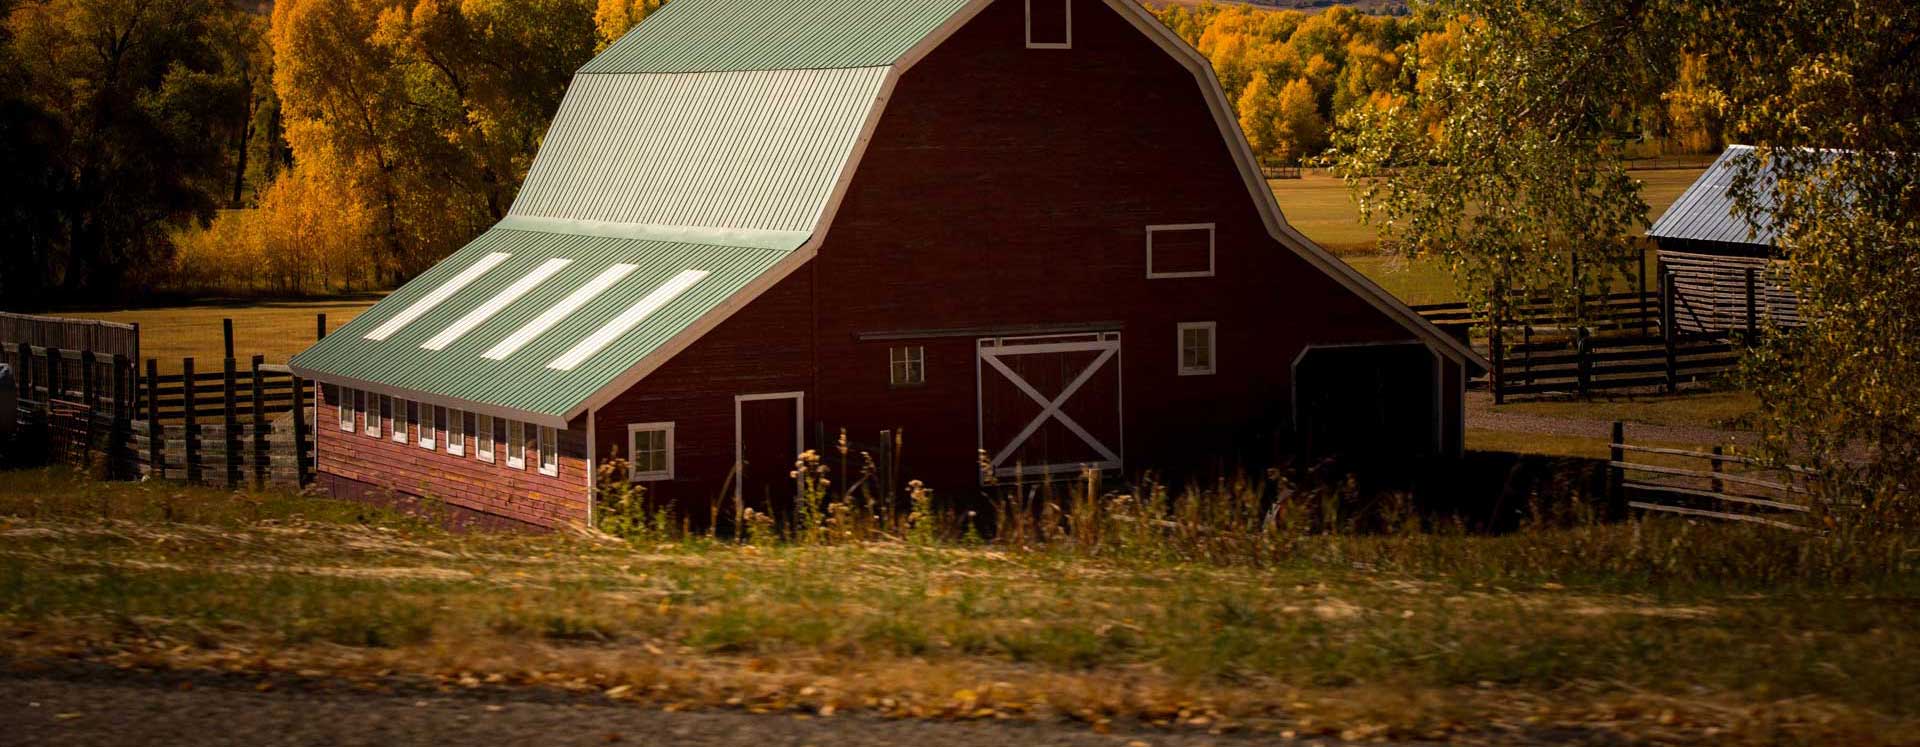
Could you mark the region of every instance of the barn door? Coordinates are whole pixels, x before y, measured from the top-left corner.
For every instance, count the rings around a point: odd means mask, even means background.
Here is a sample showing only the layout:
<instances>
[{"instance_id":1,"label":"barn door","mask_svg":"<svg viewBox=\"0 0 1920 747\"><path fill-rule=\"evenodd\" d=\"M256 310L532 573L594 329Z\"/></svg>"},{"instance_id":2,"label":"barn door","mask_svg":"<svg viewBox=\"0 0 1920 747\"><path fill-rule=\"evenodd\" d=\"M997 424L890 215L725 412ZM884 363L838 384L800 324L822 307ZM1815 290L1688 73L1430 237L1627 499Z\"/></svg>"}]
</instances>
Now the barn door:
<instances>
[{"instance_id":1,"label":"barn door","mask_svg":"<svg viewBox=\"0 0 1920 747\"><path fill-rule=\"evenodd\" d=\"M1123 465L1120 356L1121 340L1119 332L1015 338L986 338L978 341L979 413L979 444L999 477L1038 476L1076 472L1083 468L1120 469Z\"/></svg>"},{"instance_id":2,"label":"barn door","mask_svg":"<svg viewBox=\"0 0 1920 747\"><path fill-rule=\"evenodd\" d=\"M786 393L743 395L735 397L736 438L735 493L736 506L769 513L782 520L790 518L797 487L790 475L803 445L804 394L799 392Z\"/></svg>"}]
</instances>

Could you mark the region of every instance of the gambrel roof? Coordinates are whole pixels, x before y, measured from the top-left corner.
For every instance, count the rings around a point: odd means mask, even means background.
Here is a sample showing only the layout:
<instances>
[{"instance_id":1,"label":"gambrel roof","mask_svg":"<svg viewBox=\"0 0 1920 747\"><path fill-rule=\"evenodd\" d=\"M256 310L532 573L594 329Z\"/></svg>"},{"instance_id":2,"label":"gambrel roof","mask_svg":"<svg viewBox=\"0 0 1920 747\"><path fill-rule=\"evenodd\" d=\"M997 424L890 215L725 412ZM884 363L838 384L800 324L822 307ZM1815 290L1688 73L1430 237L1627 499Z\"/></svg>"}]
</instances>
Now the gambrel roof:
<instances>
[{"instance_id":1,"label":"gambrel roof","mask_svg":"<svg viewBox=\"0 0 1920 747\"><path fill-rule=\"evenodd\" d=\"M291 361L295 373L314 380L558 427L628 388L811 258L823 239L899 76L994 0L674 0L578 71L507 219ZM1280 241L1453 359L1483 367L1484 360L1286 224L1207 62L1133 0L1103 0L1192 70L1270 231Z\"/></svg>"}]
</instances>

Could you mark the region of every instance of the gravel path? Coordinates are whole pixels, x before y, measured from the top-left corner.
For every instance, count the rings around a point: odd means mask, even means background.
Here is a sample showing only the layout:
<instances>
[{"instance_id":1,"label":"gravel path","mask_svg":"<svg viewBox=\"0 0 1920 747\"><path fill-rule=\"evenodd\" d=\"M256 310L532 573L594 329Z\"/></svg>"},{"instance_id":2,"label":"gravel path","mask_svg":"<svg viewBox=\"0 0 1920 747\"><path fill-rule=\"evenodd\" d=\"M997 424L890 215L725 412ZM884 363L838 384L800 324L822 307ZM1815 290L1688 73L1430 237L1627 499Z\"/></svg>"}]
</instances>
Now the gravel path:
<instances>
[{"instance_id":1,"label":"gravel path","mask_svg":"<svg viewBox=\"0 0 1920 747\"><path fill-rule=\"evenodd\" d=\"M545 746L629 744L683 747L749 746L754 747L876 747L898 745L926 747L1196 747L1200 745L1295 744L1280 740L1159 733L1097 735L1085 727L984 722L939 722L848 717L820 718L726 712L670 713L641 706L587 701L529 691L444 695L385 695L314 687L260 692L239 682L189 677L98 672L48 675L0 675L0 746L195 745L199 747L301 745L405 747L438 745ZM1324 739L1309 743L1332 746Z\"/></svg>"},{"instance_id":2,"label":"gravel path","mask_svg":"<svg viewBox=\"0 0 1920 747\"><path fill-rule=\"evenodd\" d=\"M1551 417L1496 411L1490 394L1484 391L1469 391L1466 396L1466 427L1470 429L1587 438L1606 440L1611 436L1611 421ZM1703 427L1675 426L1638 423L1628 423L1626 428L1629 441L1637 443L1667 443L1700 446L1754 443L1753 433Z\"/></svg>"}]
</instances>

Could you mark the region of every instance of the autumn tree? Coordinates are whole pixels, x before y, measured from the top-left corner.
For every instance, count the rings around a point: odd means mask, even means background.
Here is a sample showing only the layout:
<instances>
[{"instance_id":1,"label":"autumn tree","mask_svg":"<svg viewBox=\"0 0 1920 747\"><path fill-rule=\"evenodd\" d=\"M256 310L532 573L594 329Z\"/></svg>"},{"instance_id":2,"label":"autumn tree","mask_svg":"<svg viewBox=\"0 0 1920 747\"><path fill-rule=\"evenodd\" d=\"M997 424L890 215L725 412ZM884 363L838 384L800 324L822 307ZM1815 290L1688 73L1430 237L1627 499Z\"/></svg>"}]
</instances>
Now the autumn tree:
<instances>
[{"instance_id":1,"label":"autumn tree","mask_svg":"<svg viewBox=\"0 0 1920 747\"><path fill-rule=\"evenodd\" d=\"M615 42L652 12L664 6L667 0L599 0L594 16L598 42L597 50L603 50Z\"/></svg>"}]
</instances>

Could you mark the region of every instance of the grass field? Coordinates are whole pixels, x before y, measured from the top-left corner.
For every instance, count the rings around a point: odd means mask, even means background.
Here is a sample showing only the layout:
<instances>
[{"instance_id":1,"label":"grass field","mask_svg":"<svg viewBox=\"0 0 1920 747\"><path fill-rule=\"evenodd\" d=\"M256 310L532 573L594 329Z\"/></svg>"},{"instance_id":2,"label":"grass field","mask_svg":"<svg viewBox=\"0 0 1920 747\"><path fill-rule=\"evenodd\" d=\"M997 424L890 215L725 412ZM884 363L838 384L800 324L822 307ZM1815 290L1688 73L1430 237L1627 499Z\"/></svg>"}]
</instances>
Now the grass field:
<instances>
[{"instance_id":1,"label":"grass field","mask_svg":"<svg viewBox=\"0 0 1920 747\"><path fill-rule=\"evenodd\" d=\"M281 363L311 345L317 335L317 314L326 314L329 331L340 327L378 300L378 295L364 294L320 300L236 300L231 302L213 301L187 305L108 311L60 311L61 316L140 324L142 357L158 359L164 371L178 371L183 357L194 357L200 370L215 370L224 356L223 319L234 319L236 356L244 360L255 354L264 355L269 363Z\"/></svg>"},{"instance_id":2,"label":"grass field","mask_svg":"<svg viewBox=\"0 0 1920 747\"><path fill-rule=\"evenodd\" d=\"M1913 556L1904 546L1840 547L1820 538L1664 521L1533 529L1505 537L1417 534L1304 538L1294 556L1255 566L1223 566L1121 551L1100 559L1070 551L888 542L740 547L701 539L632 546L575 536L452 535L375 509L277 493L237 494L164 485L92 484L56 472L0 472L0 667L84 661L123 667L335 678L368 686L422 680L446 688L531 688L639 707L947 719L1002 718L1070 723L1356 739L1459 739L1481 744L1905 744L1920 726L1911 659L1920 652Z\"/></svg>"}]
</instances>

